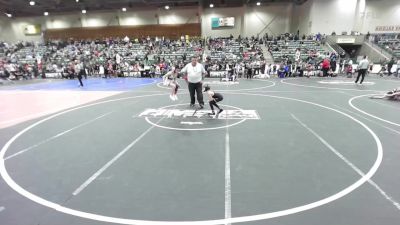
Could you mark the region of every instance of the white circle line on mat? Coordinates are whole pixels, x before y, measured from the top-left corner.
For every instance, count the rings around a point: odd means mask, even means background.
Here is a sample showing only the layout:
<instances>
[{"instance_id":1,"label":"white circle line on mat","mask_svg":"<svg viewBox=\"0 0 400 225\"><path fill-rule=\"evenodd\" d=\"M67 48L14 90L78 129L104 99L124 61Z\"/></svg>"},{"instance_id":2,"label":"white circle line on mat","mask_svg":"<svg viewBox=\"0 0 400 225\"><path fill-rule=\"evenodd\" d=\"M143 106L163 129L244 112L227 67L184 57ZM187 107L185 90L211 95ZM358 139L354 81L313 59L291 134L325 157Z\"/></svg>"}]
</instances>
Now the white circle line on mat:
<instances>
[{"instance_id":1,"label":"white circle line on mat","mask_svg":"<svg viewBox=\"0 0 400 225\"><path fill-rule=\"evenodd\" d=\"M370 94L366 95L364 95L356 96L350 99L349 98L348 104L354 109L368 116L381 121L395 126L399 126L400 128L400 124L387 120L372 114L366 112L355 106L353 103L354 100L360 98L370 96L372 95Z\"/></svg>"},{"instance_id":2,"label":"white circle line on mat","mask_svg":"<svg viewBox=\"0 0 400 225\"><path fill-rule=\"evenodd\" d=\"M287 85L297 86L304 87L314 88L323 89L338 90L342 90L359 91L366 91L379 92L383 92L380 90L363 90L357 89L341 88L325 87L309 85L297 84L286 82L290 79L282 79L280 82ZM296 80L299 78L292 78L289 80ZM354 85L356 85L355 83Z\"/></svg>"},{"instance_id":3,"label":"white circle line on mat","mask_svg":"<svg viewBox=\"0 0 400 225\"><path fill-rule=\"evenodd\" d=\"M117 101L135 98L154 96L164 94L158 94L130 97L110 100L91 104L64 111L48 117L33 124L24 129L12 137L3 147L0 153L0 173L6 183L15 191L27 198L39 204L63 213L79 217L98 221L123 224L138 225L158 225L162 224L169 225L217 225L221 224L247 222L262 220L290 215L308 210L330 203L343 197L355 190L369 180L377 171L382 161L383 155L383 150L381 142L377 135L366 125L352 116L338 110L320 104L298 99L285 97L251 93L230 93L235 94L254 96L268 97L280 99L291 100L316 106L336 112L352 120L360 125L368 131L376 142L377 152L377 157L373 165L366 174L354 183L339 192L328 197L308 204L284 210L256 215L236 217L224 219L197 221L160 221L138 220L111 217L77 210L62 206L56 203L49 201L29 192L17 184L10 176L5 166L4 156L10 146L16 139L29 130L42 123L56 117L72 111L100 104Z\"/></svg>"}]
</instances>

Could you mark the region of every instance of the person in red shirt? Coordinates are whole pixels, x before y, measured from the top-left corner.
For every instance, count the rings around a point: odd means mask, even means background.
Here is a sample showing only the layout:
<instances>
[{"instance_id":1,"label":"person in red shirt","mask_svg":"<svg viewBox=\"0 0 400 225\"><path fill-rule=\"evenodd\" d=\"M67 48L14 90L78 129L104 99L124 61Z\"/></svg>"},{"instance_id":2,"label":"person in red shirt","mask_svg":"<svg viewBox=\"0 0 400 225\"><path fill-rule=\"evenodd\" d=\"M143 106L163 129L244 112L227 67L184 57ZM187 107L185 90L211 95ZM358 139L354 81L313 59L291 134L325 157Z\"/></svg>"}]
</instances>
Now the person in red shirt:
<instances>
[{"instance_id":1,"label":"person in red shirt","mask_svg":"<svg viewBox=\"0 0 400 225\"><path fill-rule=\"evenodd\" d=\"M323 75L324 77L328 76L328 72L330 68L330 60L329 62L328 58L325 58L322 63L322 69Z\"/></svg>"}]
</instances>

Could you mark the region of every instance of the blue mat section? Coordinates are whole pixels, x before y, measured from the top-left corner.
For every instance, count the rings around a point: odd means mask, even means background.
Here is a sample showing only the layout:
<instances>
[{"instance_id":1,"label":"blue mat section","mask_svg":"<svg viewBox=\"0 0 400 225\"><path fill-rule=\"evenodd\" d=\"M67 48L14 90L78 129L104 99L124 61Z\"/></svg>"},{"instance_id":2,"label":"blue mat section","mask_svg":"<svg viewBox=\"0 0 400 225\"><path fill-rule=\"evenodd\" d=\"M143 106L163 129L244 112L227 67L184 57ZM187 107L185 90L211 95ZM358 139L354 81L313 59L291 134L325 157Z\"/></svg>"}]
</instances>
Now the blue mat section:
<instances>
[{"instance_id":1,"label":"blue mat section","mask_svg":"<svg viewBox=\"0 0 400 225\"><path fill-rule=\"evenodd\" d=\"M155 84L161 81L161 79L141 78L112 78L108 79L100 78L90 78L82 81L85 87L79 87L79 82L77 79L73 80L50 80L39 83L22 85L10 86L5 87L0 90L19 90L23 91L48 90L70 90L93 91L128 91L133 90L149 85Z\"/></svg>"}]
</instances>

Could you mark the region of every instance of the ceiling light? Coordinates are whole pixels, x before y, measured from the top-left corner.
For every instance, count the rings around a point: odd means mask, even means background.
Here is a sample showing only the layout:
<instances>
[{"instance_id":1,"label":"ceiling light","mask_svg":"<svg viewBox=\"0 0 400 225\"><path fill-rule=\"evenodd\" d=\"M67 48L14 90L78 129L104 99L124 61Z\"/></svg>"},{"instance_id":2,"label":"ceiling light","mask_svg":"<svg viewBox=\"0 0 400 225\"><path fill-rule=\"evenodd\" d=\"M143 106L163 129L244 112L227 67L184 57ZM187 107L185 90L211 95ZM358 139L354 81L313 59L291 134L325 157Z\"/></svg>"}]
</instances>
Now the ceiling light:
<instances>
[{"instance_id":1,"label":"ceiling light","mask_svg":"<svg viewBox=\"0 0 400 225\"><path fill-rule=\"evenodd\" d=\"M50 14L48 12L44 12L44 16L48 16Z\"/></svg>"},{"instance_id":2,"label":"ceiling light","mask_svg":"<svg viewBox=\"0 0 400 225\"><path fill-rule=\"evenodd\" d=\"M167 10L170 8L167 4L165 7L166 11Z\"/></svg>"},{"instance_id":3,"label":"ceiling light","mask_svg":"<svg viewBox=\"0 0 400 225\"><path fill-rule=\"evenodd\" d=\"M210 8L213 8L215 6L212 4L210 4Z\"/></svg>"},{"instance_id":4,"label":"ceiling light","mask_svg":"<svg viewBox=\"0 0 400 225\"><path fill-rule=\"evenodd\" d=\"M128 10L126 8L122 8L122 11L125 12Z\"/></svg>"},{"instance_id":5,"label":"ceiling light","mask_svg":"<svg viewBox=\"0 0 400 225\"><path fill-rule=\"evenodd\" d=\"M85 14L88 12L84 9L83 11L82 9L82 13Z\"/></svg>"},{"instance_id":6,"label":"ceiling light","mask_svg":"<svg viewBox=\"0 0 400 225\"><path fill-rule=\"evenodd\" d=\"M31 1L28 3L32 6L34 6L35 5L35 1Z\"/></svg>"},{"instance_id":7,"label":"ceiling light","mask_svg":"<svg viewBox=\"0 0 400 225\"><path fill-rule=\"evenodd\" d=\"M77 4L79 1L80 0L76 0Z\"/></svg>"},{"instance_id":8,"label":"ceiling light","mask_svg":"<svg viewBox=\"0 0 400 225\"><path fill-rule=\"evenodd\" d=\"M259 6L262 4L259 2L256 3L258 7Z\"/></svg>"}]
</instances>

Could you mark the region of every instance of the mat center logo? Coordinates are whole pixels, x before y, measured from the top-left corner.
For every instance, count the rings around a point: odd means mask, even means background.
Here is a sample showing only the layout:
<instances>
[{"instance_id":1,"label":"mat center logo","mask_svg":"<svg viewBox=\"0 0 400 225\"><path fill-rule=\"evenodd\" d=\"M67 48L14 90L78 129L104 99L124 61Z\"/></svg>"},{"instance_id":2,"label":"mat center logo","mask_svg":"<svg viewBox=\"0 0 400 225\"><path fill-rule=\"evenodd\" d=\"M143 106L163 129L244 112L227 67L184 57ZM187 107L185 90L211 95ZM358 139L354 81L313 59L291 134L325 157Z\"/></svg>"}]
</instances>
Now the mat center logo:
<instances>
[{"instance_id":1,"label":"mat center logo","mask_svg":"<svg viewBox=\"0 0 400 225\"><path fill-rule=\"evenodd\" d=\"M211 114L211 110L187 108L187 104L180 104L176 105L173 105L160 108L149 108L140 113L138 117L144 118L149 123L155 126L162 128L176 130L207 130L220 129L236 125L248 120L260 120L260 117L256 110L245 110L237 107L225 105L221 105L224 111L216 115Z\"/></svg>"}]
</instances>

